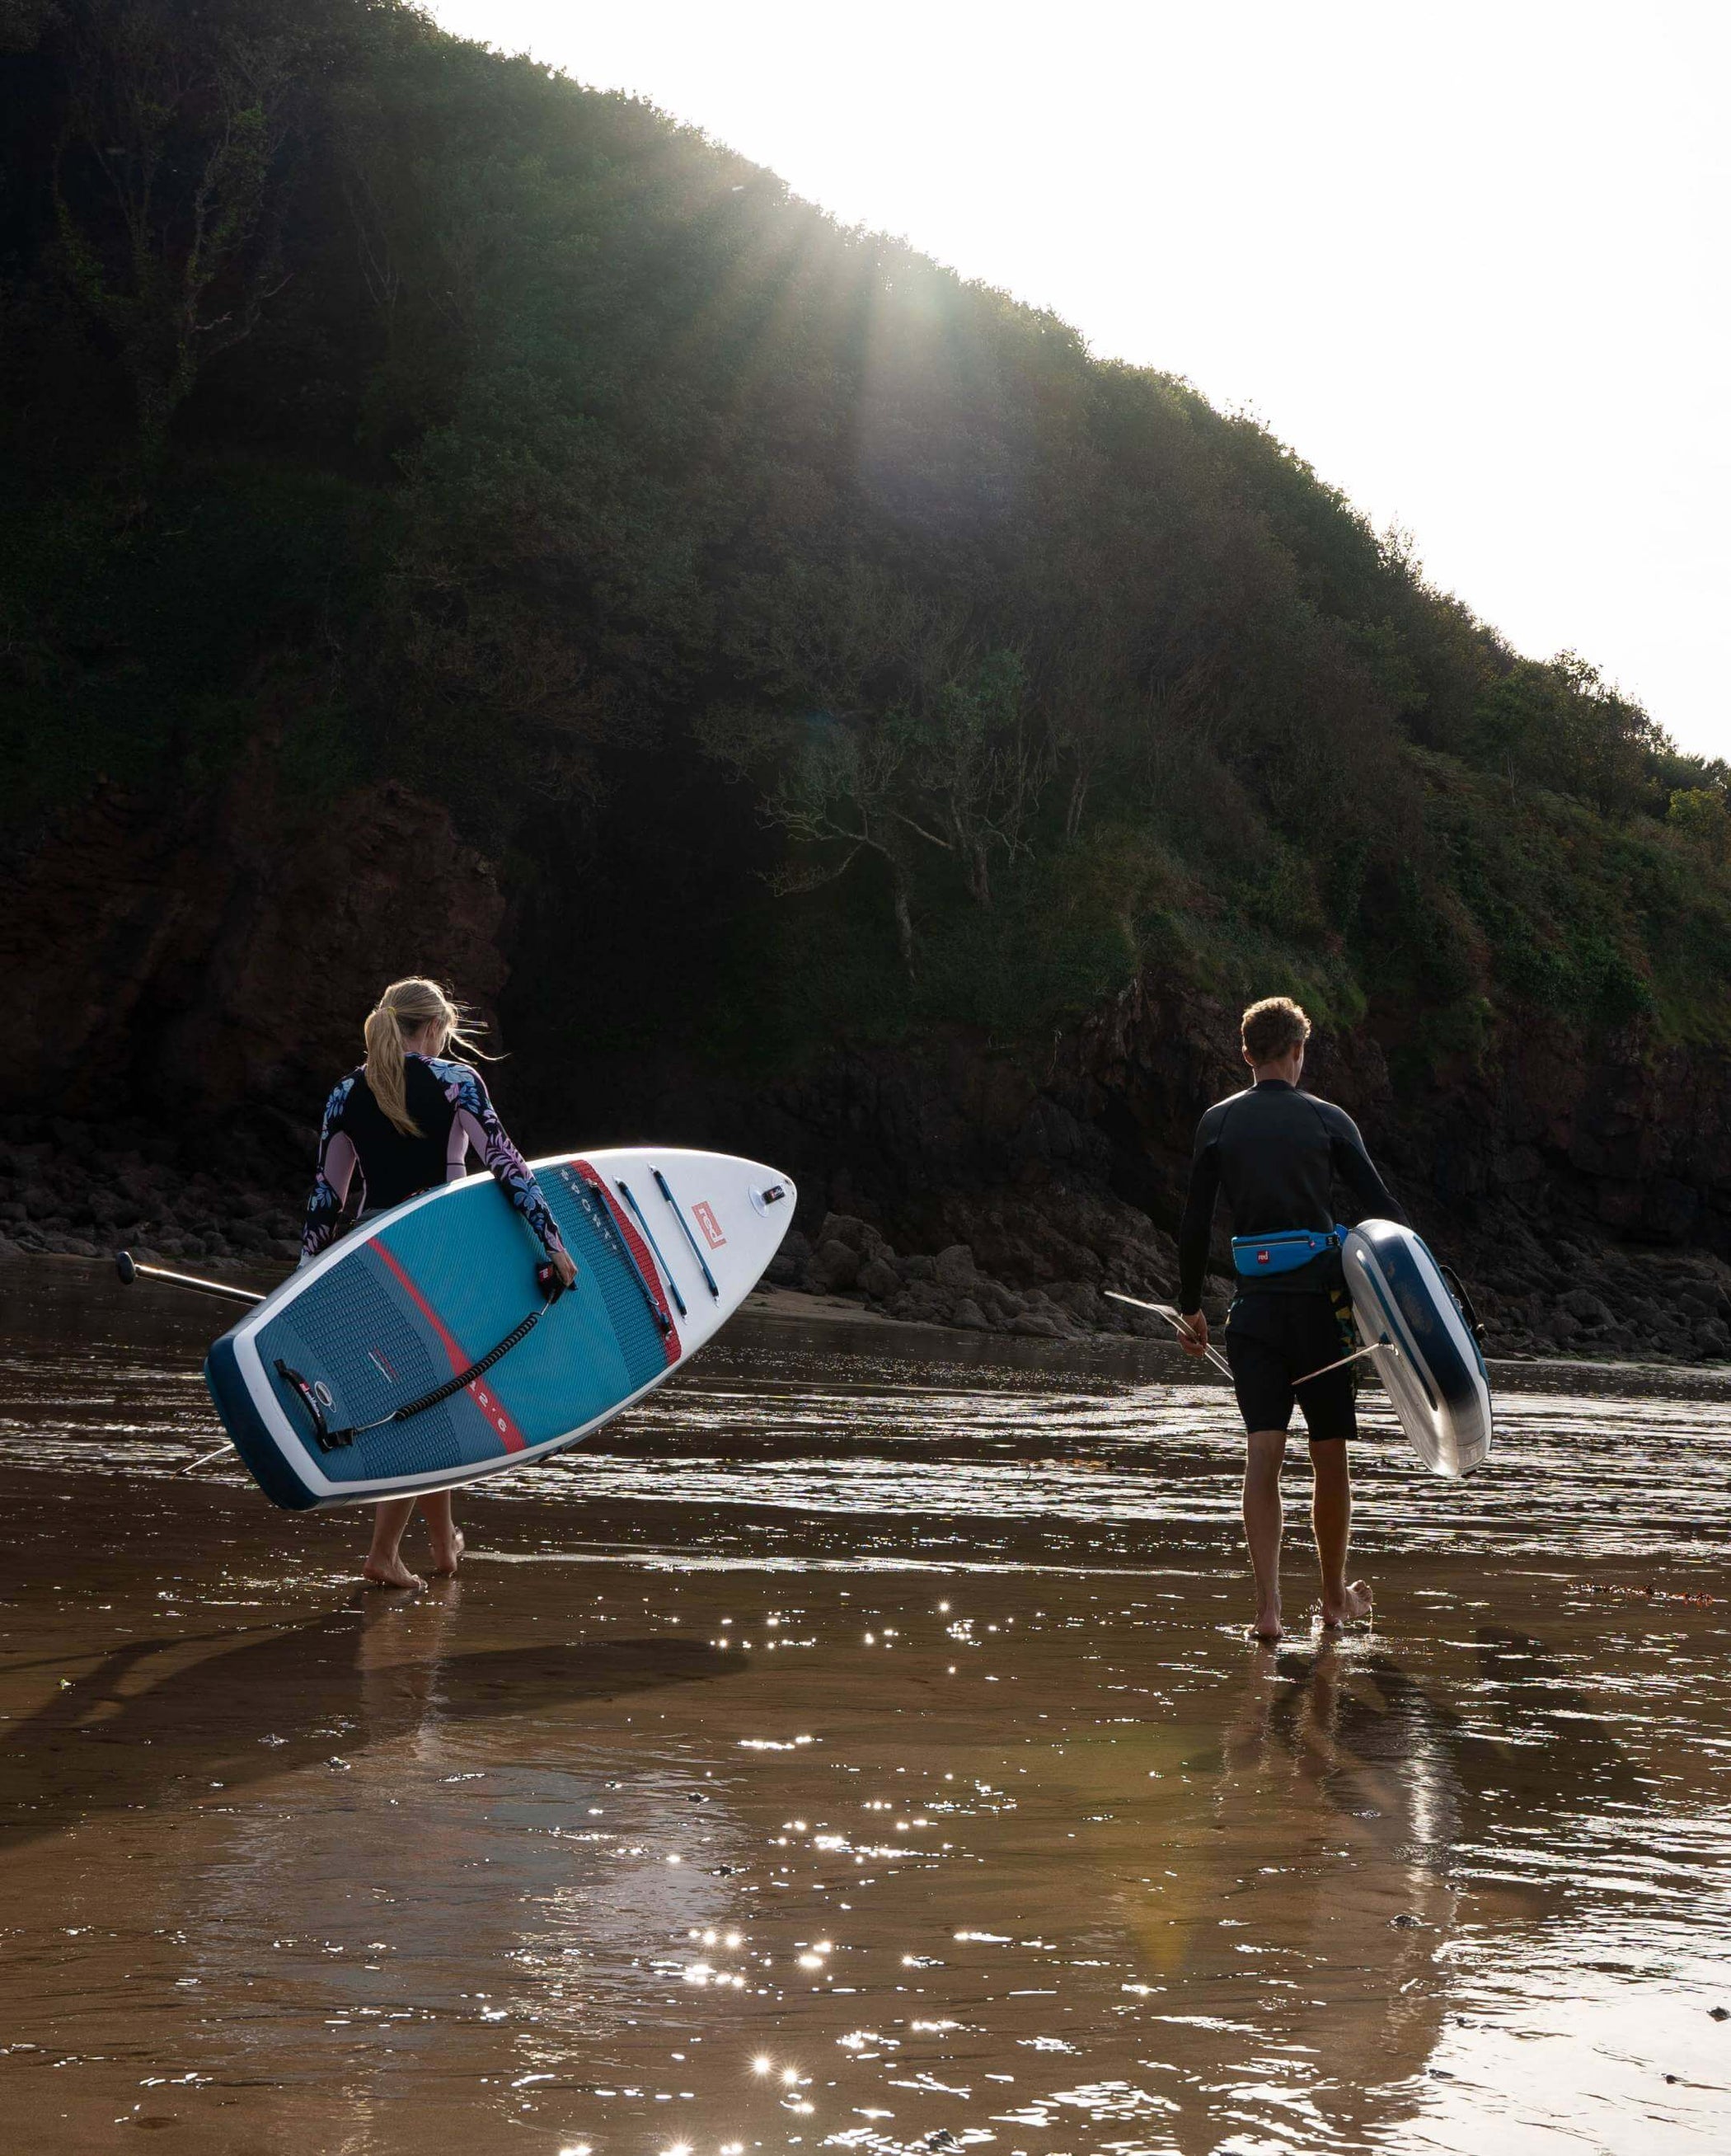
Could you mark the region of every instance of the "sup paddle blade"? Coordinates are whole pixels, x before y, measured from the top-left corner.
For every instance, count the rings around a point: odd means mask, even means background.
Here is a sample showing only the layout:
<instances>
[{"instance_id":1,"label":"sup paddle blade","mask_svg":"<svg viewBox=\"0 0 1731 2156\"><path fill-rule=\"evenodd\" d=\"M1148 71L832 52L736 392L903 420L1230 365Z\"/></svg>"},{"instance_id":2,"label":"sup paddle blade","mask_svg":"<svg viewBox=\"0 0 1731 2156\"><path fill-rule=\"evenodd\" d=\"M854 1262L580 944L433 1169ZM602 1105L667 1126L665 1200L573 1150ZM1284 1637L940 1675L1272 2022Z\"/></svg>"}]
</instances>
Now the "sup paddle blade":
<instances>
[{"instance_id":1,"label":"sup paddle blade","mask_svg":"<svg viewBox=\"0 0 1731 2156\"><path fill-rule=\"evenodd\" d=\"M1160 1316L1183 1340L1192 1337L1181 1316L1173 1306L1149 1301L1112 1291L1102 1291L1106 1298ZM1231 1368L1222 1355L1211 1344L1204 1351L1206 1358L1211 1365L1230 1379L1232 1376Z\"/></svg>"}]
</instances>

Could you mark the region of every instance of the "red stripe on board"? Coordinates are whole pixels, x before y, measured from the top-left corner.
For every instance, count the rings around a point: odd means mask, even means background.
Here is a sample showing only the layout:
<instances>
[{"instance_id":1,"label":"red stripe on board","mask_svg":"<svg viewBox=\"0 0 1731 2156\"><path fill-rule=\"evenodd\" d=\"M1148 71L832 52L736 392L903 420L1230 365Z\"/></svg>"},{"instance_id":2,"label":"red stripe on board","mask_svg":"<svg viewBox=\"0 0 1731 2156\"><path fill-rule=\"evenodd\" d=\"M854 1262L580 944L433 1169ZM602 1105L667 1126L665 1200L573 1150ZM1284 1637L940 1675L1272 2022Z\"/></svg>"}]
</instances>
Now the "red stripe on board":
<instances>
[{"instance_id":1,"label":"red stripe on board","mask_svg":"<svg viewBox=\"0 0 1731 2156\"><path fill-rule=\"evenodd\" d=\"M679 1362L683 1353L673 1312L663 1287L658 1268L653 1255L625 1213L612 1198L602 1177L587 1161L578 1159L571 1163L600 1198L610 1218L626 1241L667 1322L667 1330L662 1334L664 1358L669 1368Z\"/></svg>"},{"instance_id":2,"label":"red stripe on board","mask_svg":"<svg viewBox=\"0 0 1731 2156\"><path fill-rule=\"evenodd\" d=\"M383 1260L438 1336L448 1355L453 1374L463 1369L476 1358L465 1354L404 1268L382 1241L375 1239L370 1246ZM474 1398L507 1453L526 1450L527 1441L484 1378L471 1383L465 1389Z\"/></svg>"}]
</instances>

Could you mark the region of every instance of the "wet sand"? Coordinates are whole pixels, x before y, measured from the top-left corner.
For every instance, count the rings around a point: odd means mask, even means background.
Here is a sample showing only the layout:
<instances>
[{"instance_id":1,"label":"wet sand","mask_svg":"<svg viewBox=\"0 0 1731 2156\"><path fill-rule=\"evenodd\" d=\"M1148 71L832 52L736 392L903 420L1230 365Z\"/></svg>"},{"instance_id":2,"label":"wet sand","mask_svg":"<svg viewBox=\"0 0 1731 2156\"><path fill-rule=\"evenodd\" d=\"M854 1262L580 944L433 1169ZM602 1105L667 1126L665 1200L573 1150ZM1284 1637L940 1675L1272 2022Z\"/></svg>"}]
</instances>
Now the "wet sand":
<instances>
[{"instance_id":1,"label":"wet sand","mask_svg":"<svg viewBox=\"0 0 1731 2156\"><path fill-rule=\"evenodd\" d=\"M590 1450L462 1500L474 1553L461 1578L412 1599L355 1592L359 1519L275 1514L234 1470L179 1471L220 1440L197 1376L206 1309L119 1289L96 1266L43 1260L0 1267L0 1442L10 1501L0 1604L3 2146L82 2152L158 2133L165 2148L209 2152L591 2151L1113 2152L1710 2150L1730 2134L1731 1881L1731 1607L1723 1561L1731 1502L1731 1410L1723 1382L1529 1374L1550 1389L1504 1392L1499 1457L1465 1486L1421 1476L1376 1414L1359 1452L1360 1548L1379 1595L1375 1628L1331 1644L1310 1630L1302 1456L1288 1473L1288 1642L1272 1653L1246 1642L1230 1398L1162 1348L1019 1343L755 1317Z\"/></svg>"}]
</instances>

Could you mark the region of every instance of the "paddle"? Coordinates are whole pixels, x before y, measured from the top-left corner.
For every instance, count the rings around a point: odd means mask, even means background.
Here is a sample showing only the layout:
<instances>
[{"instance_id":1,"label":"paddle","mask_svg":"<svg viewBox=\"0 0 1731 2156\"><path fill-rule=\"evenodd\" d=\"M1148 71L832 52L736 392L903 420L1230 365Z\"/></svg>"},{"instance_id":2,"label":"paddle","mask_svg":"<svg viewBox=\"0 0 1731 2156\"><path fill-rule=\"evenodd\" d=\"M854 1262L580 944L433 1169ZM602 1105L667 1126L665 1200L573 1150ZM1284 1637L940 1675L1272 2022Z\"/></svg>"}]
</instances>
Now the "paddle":
<instances>
[{"instance_id":1,"label":"paddle","mask_svg":"<svg viewBox=\"0 0 1731 2156\"><path fill-rule=\"evenodd\" d=\"M1194 1338L1183 1318L1173 1306L1148 1301L1111 1291L1104 1291L1107 1298L1161 1316L1184 1340ZM1225 1358L1211 1344L1205 1351L1206 1360L1230 1380L1232 1373Z\"/></svg>"},{"instance_id":2,"label":"paddle","mask_svg":"<svg viewBox=\"0 0 1731 2156\"><path fill-rule=\"evenodd\" d=\"M135 1260L129 1251L122 1250L114 1255L117 1275L123 1283L131 1284L141 1276L232 1301L254 1306L265 1300L264 1295L235 1286L189 1276Z\"/></svg>"},{"instance_id":3,"label":"paddle","mask_svg":"<svg viewBox=\"0 0 1731 2156\"><path fill-rule=\"evenodd\" d=\"M1387 1352L1398 1356L1400 1350L1394 1343L1385 1337L1293 1381L1295 1385L1306 1383L1316 1378L1380 1352ZM1146 1301L1111 1291L1103 1291L1107 1298L1133 1306L1150 1311L1164 1317L1182 1337L1191 1337L1188 1327L1173 1306ZM1211 1345L1205 1352L1210 1363L1228 1378L1232 1375L1229 1363Z\"/></svg>"}]
</instances>

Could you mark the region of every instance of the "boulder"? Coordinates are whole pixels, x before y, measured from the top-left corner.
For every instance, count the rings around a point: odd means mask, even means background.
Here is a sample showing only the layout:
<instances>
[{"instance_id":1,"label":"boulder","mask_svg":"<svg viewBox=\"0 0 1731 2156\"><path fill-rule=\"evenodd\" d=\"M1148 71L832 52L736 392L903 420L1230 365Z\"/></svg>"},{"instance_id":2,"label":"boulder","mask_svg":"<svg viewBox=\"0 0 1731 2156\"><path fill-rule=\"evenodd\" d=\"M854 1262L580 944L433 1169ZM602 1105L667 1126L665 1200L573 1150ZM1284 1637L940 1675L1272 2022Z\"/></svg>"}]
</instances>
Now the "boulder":
<instances>
[{"instance_id":1,"label":"boulder","mask_svg":"<svg viewBox=\"0 0 1731 2156\"><path fill-rule=\"evenodd\" d=\"M889 1252L889 1245L880 1232L858 1217L832 1213L827 1214L816 1240L820 1249L827 1242L840 1242L853 1250L863 1262Z\"/></svg>"},{"instance_id":2,"label":"boulder","mask_svg":"<svg viewBox=\"0 0 1731 2156\"><path fill-rule=\"evenodd\" d=\"M976 1302L965 1297L955 1304L950 1314L950 1322L957 1328L984 1332L990 1329L987 1320Z\"/></svg>"},{"instance_id":3,"label":"boulder","mask_svg":"<svg viewBox=\"0 0 1731 2156\"><path fill-rule=\"evenodd\" d=\"M1056 1317L1048 1312L1035 1310L1026 1310L1011 1320L1008 1327L1009 1332L1019 1336L1047 1338L1063 1337L1064 1329Z\"/></svg>"},{"instance_id":4,"label":"boulder","mask_svg":"<svg viewBox=\"0 0 1731 2156\"><path fill-rule=\"evenodd\" d=\"M1088 1282L1065 1281L1054 1284L1047 1292L1047 1300L1083 1325L1090 1327L1116 1327L1115 1306L1107 1303L1099 1290Z\"/></svg>"},{"instance_id":5,"label":"boulder","mask_svg":"<svg viewBox=\"0 0 1731 2156\"><path fill-rule=\"evenodd\" d=\"M1583 1331L1597 1332L1611 1328L1616 1322L1613 1314L1600 1296L1584 1288L1576 1288L1565 1292L1558 1298L1558 1307L1575 1319Z\"/></svg>"},{"instance_id":6,"label":"boulder","mask_svg":"<svg viewBox=\"0 0 1731 2156\"><path fill-rule=\"evenodd\" d=\"M981 1278L971 1247L965 1245L954 1245L938 1253L935 1264L935 1276L940 1284L954 1290L967 1291L975 1288Z\"/></svg>"},{"instance_id":7,"label":"boulder","mask_svg":"<svg viewBox=\"0 0 1731 2156\"><path fill-rule=\"evenodd\" d=\"M912 1282L901 1288L888 1305L889 1314L902 1321L945 1323L950 1320L951 1300L945 1291L929 1282Z\"/></svg>"},{"instance_id":8,"label":"boulder","mask_svg":"<svg viewBox=\"0 0 1731 2156\"><path fill-rule=\"evenodd\" d=\"M872 1257L859 1267L855 1285L861 1292L875 1301L887 1303L900 1292L901 1282L895 1268L881 1257Z\"/></svg>"},{"instance_id":9,"label":"boulder","mask_svg":"<svg viewBox=\"0 0 1731 2156\"><path fill-rule=\"evenodd\" d=\"M817 1292L838 1293L854 1286L862 1264L860 1252L841 1240L820 1240L807 1269L807 1283Z\"/></svg>"}]
</instances>

